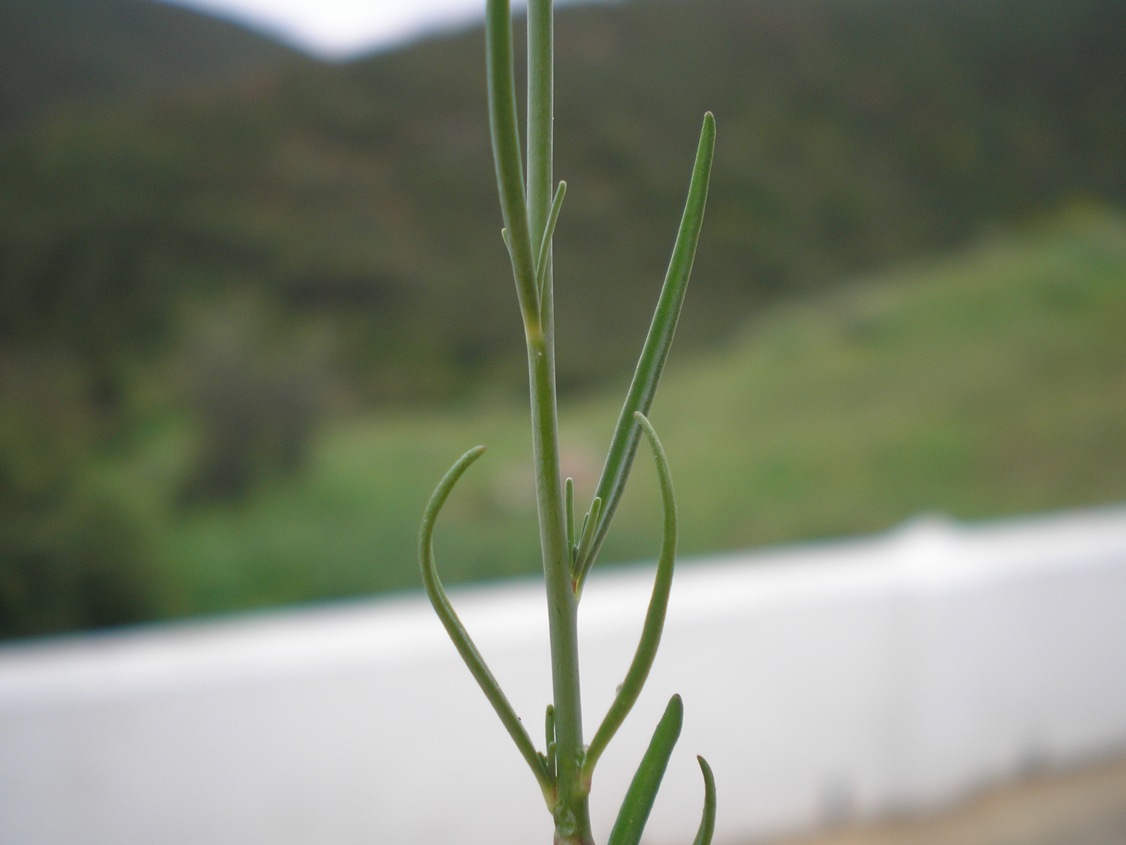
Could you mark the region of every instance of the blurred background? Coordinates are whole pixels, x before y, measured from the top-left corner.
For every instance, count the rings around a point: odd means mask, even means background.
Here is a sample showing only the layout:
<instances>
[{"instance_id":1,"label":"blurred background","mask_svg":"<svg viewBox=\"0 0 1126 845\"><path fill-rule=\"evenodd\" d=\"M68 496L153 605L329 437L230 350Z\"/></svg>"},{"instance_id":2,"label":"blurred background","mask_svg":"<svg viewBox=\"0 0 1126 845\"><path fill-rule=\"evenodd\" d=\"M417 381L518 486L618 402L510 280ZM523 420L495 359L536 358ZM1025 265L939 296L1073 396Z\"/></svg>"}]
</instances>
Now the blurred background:
<instances>
[{"instance_id":1,"label":"blurred background","mask_svg":"<svg viewBox=\"0 0 1126 845\"><path fill-rule=\"evenodd\" d=\"M417 588L414 532L429 490L454 457L480 441L491 447L446 514L450 582L534 573L540 564L531 502L521 332L495 198L484 100L481 9L451 13L458 27L364 51L312 39L261 16L262 32L150 0L1 0L0 22L0 634L10 638ZM653 0L562 5L557 20L557 175L571 185L555 247L565 457L581 498L589 497L671 250L703 110L716 112L720 135L708 217L669 375L653 411L679 483L685 555L881 530L923 511L975 519L1126 500L1126 50L1126 5L1118 0ZM602 557L625 562L656 553L657 496L643 466Z\"/></svg>"},{"instance_id":2,"label":"blurred background","mask_svg":"<svg viewBox=\"0 0 1126 845\"><path fill-rule=\"evenodd\" d=\"M456 456L479 441L491 447L443 514L443 577L450 583L493 581L538 571L521 330L495 196L484 96L482 2L393 21L382 40L353 25L323 31L284 15L283 4L162 3L151 0L0 0L0 637L7 640L417 590L416 524L433 485ZM664 274L704 110L716 113L719 135L707 220L671 366L653 412L677 479L684 556L883 531L925 512L971 521L1126 502L1126 2L1115 0L626 0L563 4L557 12L556 175L570 184L555 243L564 470L588 500ZM658 550L658 496L650 468L641 465L602 555L607 562L649 559ZM372 16L404 4L373 0Z\"/></svg>"}]
</instances>

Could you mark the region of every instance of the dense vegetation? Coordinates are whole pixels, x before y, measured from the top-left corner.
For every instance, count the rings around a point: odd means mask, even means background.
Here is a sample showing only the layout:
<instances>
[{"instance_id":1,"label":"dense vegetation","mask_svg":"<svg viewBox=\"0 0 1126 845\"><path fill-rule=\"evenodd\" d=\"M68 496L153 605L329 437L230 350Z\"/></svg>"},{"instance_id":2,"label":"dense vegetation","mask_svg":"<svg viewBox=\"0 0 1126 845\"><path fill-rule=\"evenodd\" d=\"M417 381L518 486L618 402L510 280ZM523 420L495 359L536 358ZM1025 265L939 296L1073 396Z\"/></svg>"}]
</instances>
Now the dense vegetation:
<instances>
[{"instance_id":1,"label":"dense vegetation","mask_svg":"<svg viewBox=\"0 0 1126 845\"><path fill-rule=\"evenodd\" d=\"M0 472L0 628L9 635L407 585L413 554L390 528L411 532L420 503L358 481L332 481L323 461L359 468L372 453L393 464L374 471L408 487L417 472L428 481L449 453L414 463L407 433L487 403L505 409L523 378L517 320L495 319L514 308L496 211L484 114L481 33L467 32L341 65L318 64L230 26L138 0L0 0ZM656 292L681 202L700 102L715 111L723 131L705 237L678 344L726 350L753 316L826 308L841 280L976 240L988 231L1041 220L1074 203L1121 207L1126 199L1126 53L1119 48L1126 7L1116 0L652 0L563 8L558 18L557 170L571 187L556 238L561 383L573 392L597 390L636 354L648 311L632 303ZM876 528L896 513L853 514L856 496L813 480L741 489L753 476L742 466L726 508L792 508L758 532L699 522L692 549ZM1041 501L990 488L935 503L974 515L1119 497L1102 475L1082 474ZM521 569L522 551L474 570L493 538L465 538L466 573L493 576ZM350 515L369 519L364 541L324 534ZM880 289L925 287L921 271L895 274ZM950 472L938 443L934 465L918 475L937 484ZM454 396L462 411L426 411L418 404ZM1104 253L1121 227L1112 213L1102 223ZM763 365L735 355L727 372L759 372ZM755 464L785 462L781 432L772 450ZM830 495L842 513L830 520L814 503ZM748 434L766 422L731 413ZM617 555L646 554L623 538ZM234 532L240 514L260 528Z\"/></svg>"},{"instance_id":2,"label":"dense vegetation","mask_svg":"<svg viewBox=\"0 0 1126 845\"><path fill-rule=\"evenodd\" d=\"M922 513L972 520L1126 501L1126 341L1126 216L1078 210L1018 233L992 235L978 244L764 310L722 347L673 360L652 414L672 455L680 505L682 549L690 554L887 529ZM178 587L178 612L200 612L417 587L415 518L448 460L476 442L490 446L447 507L438 540L444 555L442 577L452 582L535 573L539 563L527 439L527 409L516 399L470 402L449 408L400 410L338 422L323 434L305 472L260 492L239 506L209 506L186 513L168 507L169 495L189 458L182 427L156 429L127 460L116 461L103 481L159 531L158 556ZM621 382L569 404L561 419L565 469L589 497L618 409ZM659 497L652 467L639 464L604 553L611 562L651 558L657 552L653 529Z\"/></svg>"}]
</instances>

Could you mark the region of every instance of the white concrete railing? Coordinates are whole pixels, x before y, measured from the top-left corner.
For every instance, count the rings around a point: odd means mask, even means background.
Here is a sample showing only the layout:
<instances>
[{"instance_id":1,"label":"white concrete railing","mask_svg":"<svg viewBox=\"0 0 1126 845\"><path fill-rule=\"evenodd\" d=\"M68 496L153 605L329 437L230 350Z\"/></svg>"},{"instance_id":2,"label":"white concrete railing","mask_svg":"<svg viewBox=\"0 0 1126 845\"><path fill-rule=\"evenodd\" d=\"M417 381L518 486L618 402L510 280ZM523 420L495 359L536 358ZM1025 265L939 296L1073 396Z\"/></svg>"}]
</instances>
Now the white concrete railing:
<instances>
[{"instance_id":1,"label":"white concrete railing","mask_svg":"<svg viewBox=\"0 0 1126 845\"><path fill-rule=\"evenodd\" d=\"M1126 749L1126 507L967 528L919 521L887 536L700 561L678 571L662 649L646 692L596 774L595 825L604 840L618 801L668 695L679 690L687 702L685 728L645 840L658 845L691 842L702 794L693 754L705 754L715 769L720 791L718 844L813 827L821 821L935 807L1033 767L1065 766ZM550 824L534 783L421 597L0 647L0 841L8 845L384 845L516 845L550 841ZM458 591L453 600L536 738L549 688L543 602L538 584ZM582 609L585 699L592 731L629 660L647 597L651 572L648 567L613 571L590 582Z\"/></svg>"}]
</instances>

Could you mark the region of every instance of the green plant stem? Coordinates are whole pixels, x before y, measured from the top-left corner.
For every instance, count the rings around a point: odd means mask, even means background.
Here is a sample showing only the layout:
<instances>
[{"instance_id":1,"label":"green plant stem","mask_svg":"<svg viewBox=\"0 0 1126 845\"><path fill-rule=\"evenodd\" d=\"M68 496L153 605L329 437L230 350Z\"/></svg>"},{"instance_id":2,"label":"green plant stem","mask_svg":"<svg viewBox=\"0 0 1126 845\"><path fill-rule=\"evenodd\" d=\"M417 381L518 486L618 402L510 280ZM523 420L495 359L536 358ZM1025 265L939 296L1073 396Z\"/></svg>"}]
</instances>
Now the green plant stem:
<instances>
[{"instance_id":1,"label":"green plant stem","mask_svg":"<svg viewBox=\"0 0 1126 845\"><path fill-rule=\"evenodd\" d=\"M555 813L557 845L591 845L587 796L580 784L582 744L577 626L577 598L572 588L560 473L553 372L544 337L529 339L528 349L532 396L533 442L541 539L548 605L555 719L557 788Z\"/></svg>"},{"instance_id":2,"label":"green plant stem","mask_svg":"<svg viewBox=\"0 0 1126 845\"><path fill-rule=\"evenodd\" d=\"M538 314L538 326L526 326L531 392L534 458L541 541L548 605L552 665L556 751L557 799L554 813L556 845L592 845L587 795L580 782L583 748L577 630L577 598L573 589L564 493L560 467L555 371L553 285L550 245L548 240ZM532 244L539 244L547 232L553 201L553 9L551 0L531 0L528 7L528 69L527 192L528 226Z\"/></svg>"},{"instance_id":3,"label":"green plant stem","mask_svg":"<svg viewBox=\"0 0 1126 845\"><path fill-rule=\"evenodd\" d=\"M554 192L553 179L553 27L552 0L531 0L528 5L527 21L528 33L528 113L528 169L527 186L529 226L535 244L545 230Z\"/></svg>"},{"instance_id":4,"label":"green plant stem","mask_svg":"<svg viewBox=\"0 0 1126 845\"><path fill-rule=\"evenodd\" d=\"M667 603L676 543L675 503L663 449L644 414L651 402L680 308L701 223L714 142L714 120L707 114L685 212L662 295L621 420L608 461L577 544L571 481L564 485L561 474L554 341L552 235L567 185L553 189L553 0L530 0L528 11L527 171L523 167L516 111L510 7L508 0L488 0L486 7L486 44L490 126L504 228L501 232L512 263L527 345L536 498L547 597L553 692L545 723L546 753L539 753L444 595L433 558L432 539L435 517L459 476L480 453L480 448L467 453L442 480L424 515L420 546L424 585L451 638L541 785L555 822L554 845L593 845L588 800L594 764L639 695L658 646ZM642 639L618 696L588 750L583 743L577 625L577 612L583 579L593 562L636 451L639 425L650 439L660 475L665 514L665 539ZM673 699L675 731L664 720L620 814L622 845L636 845L661 777L648 758L658 754L661 774L679 729L680 698ZM610 513L600 517L606 502Z\"/></svg>"},{"instance_id":5,"label":"green plant stem","mask_svg":"<svg viewBox=\"0 0 1126 845\"><path fill-rule=\"evenodd\" d=\"M488 92L490 129L500 201L505 228L503 233L511 258L519 303L526 330L540 321L535 262L530 232L519 135L517 124L510 8L507 0L488 0L486 11L486 39Z\"/></svg>"}]
</instances>

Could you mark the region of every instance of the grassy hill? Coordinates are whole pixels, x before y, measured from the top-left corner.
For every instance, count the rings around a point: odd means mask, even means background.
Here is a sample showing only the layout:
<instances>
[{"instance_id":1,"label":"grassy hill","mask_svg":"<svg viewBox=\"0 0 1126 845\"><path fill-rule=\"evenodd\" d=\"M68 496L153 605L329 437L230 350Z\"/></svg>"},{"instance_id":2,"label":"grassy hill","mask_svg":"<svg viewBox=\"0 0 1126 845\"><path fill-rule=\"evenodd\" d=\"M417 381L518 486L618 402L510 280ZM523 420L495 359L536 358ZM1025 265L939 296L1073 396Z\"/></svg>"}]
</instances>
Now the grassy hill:
<instances>
[{"instance_id":1,"label":"grassy hill","mask_svg":"<svg viewBox=\"0 0 1126 845\"><path fill-rule=\"evenodd\" d=\"M1081 211L1067 217L1007 235L995 235L970 248L839 285L759 313L736 339L708 354L676 357L652 414L668 451L677 487L684 555L884 530L923 512L973 520L1126 500L1126 403L1122 402L1126 355L1126 217ZM272 487L239 506L214 507L186 514L161 505L184 457L182 433L166 428L104 478L153 525L161 525L160 556L176 585L173 612L208 612L418 586L415 526L433 484L457 455L480 441L490 450L463 480L444 513L437 542L444 577L453 582L535 573L539 568L525 407L492 403L371 417L333 426L324 436L306 475ZM564 469L576 478L580 503L591 495L620 399L615 389L563 407ZM655 556L659 539L659 498L652 469L641 460L603 555L610 562Z\"/></svg>"},{"instance_id":2,"label":"grassy hill","mask_svg":"<svg viewBox=\"0 0 1126 845\"><path fill-rule=\"evenodd\" d=\"M299 60L298 53L241 28L153 0L0 0L0 132L62 107L89 110L132 95L211 84Z\"/></svg>"}]
</instances>

